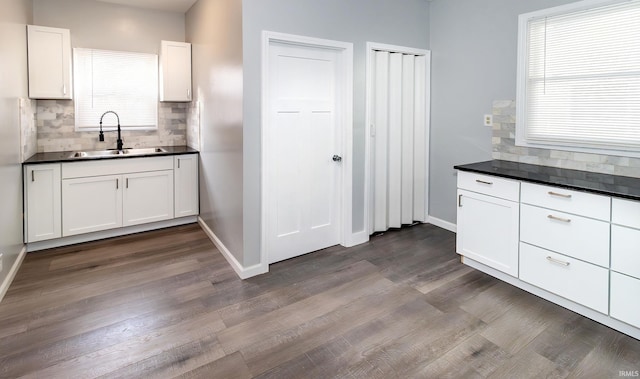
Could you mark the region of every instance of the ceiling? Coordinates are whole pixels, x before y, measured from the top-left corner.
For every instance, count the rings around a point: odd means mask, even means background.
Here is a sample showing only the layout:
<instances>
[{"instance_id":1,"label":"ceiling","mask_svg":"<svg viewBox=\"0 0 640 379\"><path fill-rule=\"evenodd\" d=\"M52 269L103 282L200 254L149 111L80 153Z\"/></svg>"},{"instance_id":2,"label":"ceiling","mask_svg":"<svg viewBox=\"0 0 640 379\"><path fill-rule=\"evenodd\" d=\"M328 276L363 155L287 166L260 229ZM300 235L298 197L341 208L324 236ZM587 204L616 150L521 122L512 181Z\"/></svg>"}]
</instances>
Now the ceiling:
<instances>
[{"instance_id":1,"label":"ceiling","mask_svg":"<svg viewBox=\"0 0 640 379\"><path fill-rule=\"evenodd\" d=\"M96 0L103 2L123 5L141 8L184 13L198 0Z\"/></svg>"}]
</instances>

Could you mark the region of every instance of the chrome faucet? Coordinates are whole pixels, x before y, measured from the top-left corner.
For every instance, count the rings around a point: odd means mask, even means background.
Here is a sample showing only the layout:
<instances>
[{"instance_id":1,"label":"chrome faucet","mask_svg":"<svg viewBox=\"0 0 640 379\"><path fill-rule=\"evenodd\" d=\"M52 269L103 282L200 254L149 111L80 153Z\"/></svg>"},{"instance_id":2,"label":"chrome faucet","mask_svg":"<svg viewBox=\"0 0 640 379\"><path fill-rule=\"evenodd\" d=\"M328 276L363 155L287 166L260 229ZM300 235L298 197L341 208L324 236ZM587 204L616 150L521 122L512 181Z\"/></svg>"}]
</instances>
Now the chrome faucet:
<instances>
[{"instance_id":1,"label":"chrome faucet","mask_svg":"<svg viewBox=\"0 0 640 379\"><path fill-rule=\"evenodd\" d=\"M99 141L103 142L104 140L104 136L102 128L102 124L103 118L106 114L111 113L113 113L117 118L117 130L118 134L117 141L117 149L118 151L122 151L123 147L123 142L121 136L121 129L120 124L119 117L117 113L113 111L105 111L100 118L100 122L99 123L100 127L99 136Z\"/></svg>"}]
</instances>

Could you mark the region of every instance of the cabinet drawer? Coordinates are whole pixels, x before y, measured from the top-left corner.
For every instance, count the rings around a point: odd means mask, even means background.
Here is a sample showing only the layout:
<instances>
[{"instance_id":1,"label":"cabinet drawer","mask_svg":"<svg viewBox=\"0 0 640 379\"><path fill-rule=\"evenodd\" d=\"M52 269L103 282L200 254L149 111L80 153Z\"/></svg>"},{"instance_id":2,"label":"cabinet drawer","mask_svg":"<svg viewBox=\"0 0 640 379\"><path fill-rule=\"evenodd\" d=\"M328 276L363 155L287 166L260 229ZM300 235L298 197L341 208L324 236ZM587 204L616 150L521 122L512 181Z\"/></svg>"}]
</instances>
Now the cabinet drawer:
<instances>
[{"instance_id":1,"label":"cabinet drawer","mask_svg":"<svg viewBox=\"0 0 640 379\"><path fill-rule=\"evenodd\" d=\"M107 159L92 161L83 161L66 163L62 164L62 179L108 175L165 170L169 170L173 169L173 156L163 156L161 157L148 157L117 159Z\"/></svg>"},{"instance_id":2,"label":"cabinet drawer","mask_svg":"<svg viewBox=\"0 0 640 379\"><path fill-rule=\"evenodd\" d=\"M611 268L616 271L635 277L640 279L640 230L614 225L611 226Z\"/></svg>"},{"instance_id":3,"label":"cabinet drawer","mask_svg":"<svg viewBox=\"0 0 640 379\"><path fill-rule=\"evenodd\" d=\"M520 182L514 180L506 179L488 175L484 175L470 172L460 171L458 173L458 188L480 193L513 201L519 201L520 195Z\"/></svg>"},{"instance_id":4,"label":"cabinet drawer","mask_svg":"<svg viewBox=\"0 0 640 379\"><path fill-rule=\"evenodd\" d=\"M605 267L609 267L609 244L610 230L609 223L579 216L528 205L522 203L521 208L520 236L521 241Z\"/></svg>"},{"instance_id":5,"label":"cabinet drawer","mask_svg":"<svg viewBox=\"0 0 640 379\"><path fill-rule=\"evenodd\" d=\"M603 268L526 244L520 243L520 279L531 284L602 313L608 314L608 292L609 271Z\"/></svg>"},{"instance_id":6,"label":"cabinet drawer","mask_svg":"<svg viewBox=\"0 0 640 379\"><path fill-rule=\"evenodd\" d=\"M606 221L610 221L610 197L555 187L526 183L522 184L521 202L528 204L575 214Z\"/></svg>"},{"instance_id":7,"label":"cabinet drawer","mask_svg":"<svg viewBox=\"0 0 640 379\"><path fill-rule=\"evenodd\" d=\"M621 225L640 229L640 202L638 201L625 200L617 198L612 198L612 222Z\"/></svg>"},{"instance_id":8,"label":"cabinet drawer","mask_svg":"<svg viewBox=\"0 0 640 379\"><path fill-rule=\"evenodd\" d=\"M632 325L636 327L640 327L640 300L640 280L633 278L615 272L611 272L611 293L610 316L624 322Z\"/></svg>"}]
</instances>

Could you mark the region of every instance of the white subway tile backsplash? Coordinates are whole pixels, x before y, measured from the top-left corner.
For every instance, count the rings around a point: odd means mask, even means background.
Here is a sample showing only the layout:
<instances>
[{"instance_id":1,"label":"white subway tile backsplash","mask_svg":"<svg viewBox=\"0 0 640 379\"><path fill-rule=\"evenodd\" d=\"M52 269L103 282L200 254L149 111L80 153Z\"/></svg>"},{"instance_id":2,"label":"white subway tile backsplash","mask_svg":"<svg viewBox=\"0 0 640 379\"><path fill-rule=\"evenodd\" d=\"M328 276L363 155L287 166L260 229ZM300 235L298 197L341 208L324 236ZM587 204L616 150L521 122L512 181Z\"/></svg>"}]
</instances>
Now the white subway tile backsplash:
<instances>
[{"instance_id":1,"label":"white subway tile backsplash","mask_svg":"<svg viewBox=\"0 0 640 379\"><path fill-rule=\"evenodd\" d=\"M634 158L605 155L574 152L559 150L544 149L515 146L515 120L516 108L515 101L509 100L499 100L493 102L494 125L492 129L492 142L493 146L492 153L492 158L497 159L548 166L627 176L640 177L640 158Z\"/></svg>"}]
</instances>

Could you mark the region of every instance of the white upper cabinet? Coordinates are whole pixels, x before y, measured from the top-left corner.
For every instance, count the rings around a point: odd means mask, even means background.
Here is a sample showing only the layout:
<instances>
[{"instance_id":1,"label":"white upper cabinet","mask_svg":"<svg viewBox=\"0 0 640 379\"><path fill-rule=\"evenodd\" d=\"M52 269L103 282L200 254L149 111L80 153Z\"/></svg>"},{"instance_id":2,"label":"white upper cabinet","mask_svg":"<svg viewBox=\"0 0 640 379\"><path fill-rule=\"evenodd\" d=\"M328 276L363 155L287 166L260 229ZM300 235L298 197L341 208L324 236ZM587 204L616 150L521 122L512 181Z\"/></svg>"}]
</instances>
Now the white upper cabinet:
<instances>
[{"instance_id":1,"label":"white upper cabinet","mask_svg":"<svg viewBox=\"0 0 640 379\"><path fill-rule=\"evenodd\" d=\"M70 36L70 31L66 29L27 25L28 55L29 97L33 99L72 99L71 49Z\"/></svg>"},{"instance_id":2,"label":"white upper cabinet","mask_svg":"<svg viewBox=\"0 0 640 379\"><path fill-rule=\"evenodd\" d=\"M179 102L186 102L191 101L192 97L191 82L191 44L182 42L165 41L161 41L160 66L160 93L159 95L160 101Z\"/></svg>"}]
</instances>

